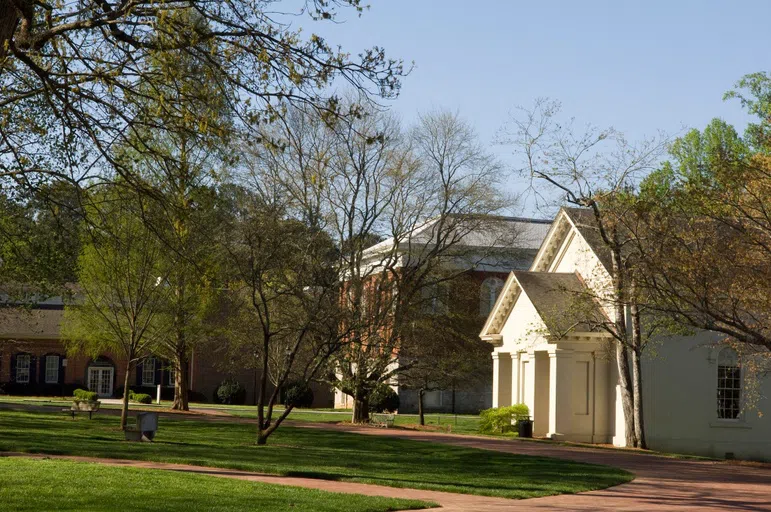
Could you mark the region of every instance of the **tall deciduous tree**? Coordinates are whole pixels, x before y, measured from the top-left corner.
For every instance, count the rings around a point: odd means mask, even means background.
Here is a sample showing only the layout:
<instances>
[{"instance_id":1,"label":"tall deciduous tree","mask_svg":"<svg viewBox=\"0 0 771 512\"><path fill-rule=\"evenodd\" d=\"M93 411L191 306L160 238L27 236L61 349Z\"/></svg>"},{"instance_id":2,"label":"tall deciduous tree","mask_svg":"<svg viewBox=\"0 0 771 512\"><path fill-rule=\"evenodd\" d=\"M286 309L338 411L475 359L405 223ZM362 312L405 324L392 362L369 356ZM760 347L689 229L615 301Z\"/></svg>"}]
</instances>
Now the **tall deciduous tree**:
<instances>
[{"instance_id":1,"label":"tall deciduous tree","mask_svg":"<svg viewBox=\"0 0 771 512\"><path fill-rule=\"evenodd\" d=\"M630 255L626 248L629 238L620 221L623 216L623 203L618 200L655 168L665 147L662 138L650 139L636 145L630 143L619 133L612 129L600 130L590 126L584 132L574 130L572 122L562 125L557 121L560 108L559 103L539 98L532 110L521 109L520 115L513 115L509 123L501 132L500 142L515 147L517 156L522 158L521 174L546 187L532 188L538 200L552 201L549 192L559 194L567 203L588 209L599 239L610 255L611 294L600 293L597 298L612 312L611 323L603 325L614 341L625 425L626 445L633 446L644 445L642 410L641 364L639 354L642 349L642 337L635 334L638 323L640 310L636 307L629 309L629 305L634 303L635 297ZM630 350L634 360L630 369L629 354Z\"/></svg>"},{"instance_id":2,"label":"tall deciduous tree","mask_svg":"<svg viewBox=\"0 0 771 512\"><path fill-rule=\"evenodd\" d=\"M128 409L129 375L137 361L154 351L168 328L164 324L167 288L162 285L168 275L169 269L163 266L163 248L153 233L144 225L137 209L137 201L133 194L123 195L119 188L98 191L87 211L89 226L85 235L83 248L79 258L78 293L75 301L66 307L62 328L62 335L68 350L83 352L96 356L105 351L110 351L120 356L124 363L124 392L120 426L125 429Z\"/></svg>"},{"instance_id":3,"label":"tall deciduous tree","mask_svg":"<svg viewBox=\"0 0 771 512\"><path fill-rule=\"evenodd\" d=\"M692 130L672 145L669 161L643 183L640 207L636 213L641 233L638 239L646 268L644 284L652 295L654 305L677 321L690 327L718 332L742 346L748 353L767 354L771 347L768 312L771 308L771 290L767 277L771 271L771 203L771 162L768 157L770 145L768 136L771 117L771 78L761 72L743 78L729 97L739 97L750 112L758 116L758 122L750 124L744 137L722 120L715 119L702 131Z\"/></svg>"},{"instance_id":4,"label":"tall deciduous tree","mask_svg":"<svg viewBox=\"0 0 771 512\"><path fill-rule=\"evenodd\" d=\"M279 415L274 409L284 389L291 386L308 387L326 368L331 355L337 350L341 342L339 331L339 284L334 268L335 248L328 234L287 216L282 199L287 196L266 196L247 189L234 188L231 196L233 213L229 226L222 232L221 241L227 253L231 271L226 302L228 317L224 324L223 334L232 352L241 352L238 360L250 362L259 370L256 401L257 409L257 443L262 445L292 411L294 403L287 403Z\"/></svg>"},{"instance_id":5,"label":"tall deciduous tree","mask_svg":"<svg viewBox=\"0 0 771 512\"><path fill-rule=\"evenodd\" d=\"M354 398L353 421L367 421L369 394L381 383L388 383L409 365L399 363L399 354L406 339L402 335L411 310L423 301L423 291L462 272L435 273L448 259L464 257L458 252L465 235L488 222L485 214L496 212L505 206L497 186L502 173L499 165L476 141L473 131L456 115L437 111L424 115L414 132L405 132L391 116L349 105L361 115L333 122L300 110L293 111L284 131L267 133L264 139L274 141L266 169L271 176L264 181L277 184L291 196L289 207L310 225L327 232L339 247L335 268L341 285L340 299L344 320L339 324L346 343L335 353L330 378L337 388Z\"/></svg>"},{"instance_id":6,"label":"tall deciduous tree","mask_svg":"<svg viewBox=\"0 0 771 512\"><path fill-rule=\"evenodd\" d=\"M93 164L102 160L126 179L130 178L129 170L113 157L112 149L146 127L139 123L144 83L162 84L164 71L151 63L160 53L183 54L209 63L224 80L217 85L244 127L261 125L281 115L286 103L309 104L334 115L339 101L329 91L332 84L342 81L371 94L388 97L397 94L403 70L401 62L390 60L378 46L352 57L315 34L305 36L295 27L298 13L314 20L334 20L341 9L363 12L359 0L310 0L282 10L283 3L272 0L215 2L194 0L61 1L2 0L0 8L0 176L42 175L53 174L80 180L100 167ZM184 98L160 106L166 117L185 118ZM193 12L204 22L191 28L179 13ZM60 158L63 149L68 157Z\"/></svg>"},{"instance_id":7,"label":"tall deciduous tree","mask_svg":"<svg viewBox=\"0 0 771 512\"><path fill-rule=\"evenodd\" d=\"M170 361L175 376L173 409L188 410L189 356L192 349L207 338L204 322L206 304L216 293L218 252L211 247L211 237L218 229L217 199L215 189L233 159L228 156L232 123L227 97L222 93L226 79L210 61L181 50L151 51L150 65L164 78L159 84L148 79L140 85L142 103L136 123L140 127L118 152L119 159L136 176L141 193L137 196L151 213L143 216L144 222L165 247L164 256L172 270L165 285L171 288L169 310L172 328L161 344L158 353ZM192 11L169 13L179 21L179 32L161 36L163 48L175 48L181 40L192 41L194 33L204 31L205 20ZM196 43L201 55L211 54L213 40ZM164 107L169 104L178 106L172 113Z\"/></svg>"}]
</instances>

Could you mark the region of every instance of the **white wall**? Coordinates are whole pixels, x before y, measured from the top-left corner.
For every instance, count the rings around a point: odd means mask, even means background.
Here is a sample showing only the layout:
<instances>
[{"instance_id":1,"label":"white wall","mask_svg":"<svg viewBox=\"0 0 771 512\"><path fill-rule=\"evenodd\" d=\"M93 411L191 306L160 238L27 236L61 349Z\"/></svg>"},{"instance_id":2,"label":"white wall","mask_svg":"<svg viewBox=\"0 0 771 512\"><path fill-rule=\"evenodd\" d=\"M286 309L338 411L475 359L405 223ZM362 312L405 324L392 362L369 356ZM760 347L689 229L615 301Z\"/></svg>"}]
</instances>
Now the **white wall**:
<instances>
[{"instance_id":1,"label":"white wall","mask_svg":"<svg viewBox=\"0 0 771 512\"><path fill-rule=\"evenodd\" d=\"M498 352L505 352L514 353L520 351L526 351L534 347L543 342L543 336L546 331L546 326L542 321L531 301L523 294L521 293L501 331L503 342L502 346L495 349Z\"/></svg>"},{"instance_id":2,"label":"white wall","mask_svg":"<svg viewBox=\"0 0 771 512\"><path fill-rule=\"evenodd\" d=\"M611 300L612 290L610 276L600 261L579 233L574 228L565 239L547 272L566 273L578 272L588 287L599 297L608 296L604 307L609 317L613 315Z\"/></svg>"},{"instance_id":3,"label":"white wall","mask_svg":"<svg viewBox=\"0 0 771 512\"><path fill-rule=\"evenodd\" d=\"M761 399L754 410L745 410L740 420L718 420L716 410L717 361L716 356L719 349L715 344L719 335L702 333L694 337L669 339L655 348L656 354L643 360L644 409L647 438L650 447L656 450L698 454L715 457L724 457L727 452L733 452L736 458L771 460L771 399ZM761 382L761 395L771 396L771 378L765 377Z\"/></svg>"}]
</instances>

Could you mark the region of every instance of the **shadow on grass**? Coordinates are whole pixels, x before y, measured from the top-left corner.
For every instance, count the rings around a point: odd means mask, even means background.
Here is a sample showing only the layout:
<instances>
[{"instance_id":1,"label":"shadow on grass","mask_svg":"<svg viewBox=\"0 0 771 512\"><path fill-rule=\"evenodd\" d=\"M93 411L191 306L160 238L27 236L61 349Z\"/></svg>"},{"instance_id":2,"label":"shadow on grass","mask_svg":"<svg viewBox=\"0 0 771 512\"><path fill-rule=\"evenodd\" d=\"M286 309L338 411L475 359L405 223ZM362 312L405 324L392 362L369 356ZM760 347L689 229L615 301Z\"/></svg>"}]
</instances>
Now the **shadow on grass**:
<instances>
[{"instance_id":1,"label":"shadow on grass","mask_svg":"<svg viewBox=\"0 0 771 512\"><path fill-rule=\"evenodd\" d=\"M0 411L0 450L115 458L178 463L338 481L351 481L393 486L514 498L525 498L600 489L631 480L632 475L619 469L558 459L508 454L426 442L302 428L282 427L271 437L267 446L256 447L253 425L239 423L211 422L163 417L159 422L159 430L154 443L132 443L123 441L121 432L115 429L119 418L100 414L92 420L63 418L59 415L36 412Z\"/></svg>"}]
</instances>

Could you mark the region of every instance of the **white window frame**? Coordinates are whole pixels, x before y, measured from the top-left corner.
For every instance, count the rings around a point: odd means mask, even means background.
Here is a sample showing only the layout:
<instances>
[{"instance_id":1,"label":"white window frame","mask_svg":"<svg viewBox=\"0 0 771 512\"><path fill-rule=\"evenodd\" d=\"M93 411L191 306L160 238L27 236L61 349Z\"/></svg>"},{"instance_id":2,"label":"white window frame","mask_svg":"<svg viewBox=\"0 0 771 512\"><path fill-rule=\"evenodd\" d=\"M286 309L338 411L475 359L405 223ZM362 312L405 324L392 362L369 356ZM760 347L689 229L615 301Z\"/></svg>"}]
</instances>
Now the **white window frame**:
<instances>
[{"instance_id":1,"label":"white window frame","mask_svg":"<svg viewBox=\"0 0 771 512\"><path fill-rule=\"evenodd\" d=\"M45 384L58 384L59 380L60 363L60 359L61 359L59 355L47 355L45 358L45 364L44 368L45 374Z\"/></svg>"},{"instance_id":2,"label":"white window frame","mask_svg":"<svg viewBox=\"0 0 771 512\"><path fill-rule=\"evenodd\" d=\"M738 362L738 355L732 348L724 348L718 353L717 362L716 397L717 402L716 415L718 420L723 421L740 421L742 410L742 396L743 378L741 366ZM731 365L725 364L721 364L721 357L725 351L733 352L737 362ZM733 376L729 377L725 375L727 371L734 372ZM725 398L728 393L732 394L732 398Z\"/></svg>"},{"instance_id":3,"label":"white window frame","mask_svg":"<svg viewBox=\"0 0 771 512\"><path fill-rule=\"evenodd\" d=\"M155 358L151 357L146 359L143 363L142 370L142 377L141 381L143 386L155 386L155 376L156 362ZM148 379L148 373L150 378Z\"/></svg>"},{"instance_id":4,"label":"white window frame","mask_svg":"<svg viewBox=\"0 0 771 512\"><path fill-rule=\"evenodd\" d=\"M31 376L31 355L27 354L21 354L16 356L15 382L21 384L29 384ZM22 367L20 364L21 361L26 361L26 366Z\"/></svg>"},{"instance_id":5,"label":"white window frame","mask_svg":"<svg viewBox=\"0 0 771 512\"><path fill-rule=\"evenodd\" d=\"M176 369L170 364L168 368L168 386L173 387L175 386Z\"/></svg>"}]
</instances>

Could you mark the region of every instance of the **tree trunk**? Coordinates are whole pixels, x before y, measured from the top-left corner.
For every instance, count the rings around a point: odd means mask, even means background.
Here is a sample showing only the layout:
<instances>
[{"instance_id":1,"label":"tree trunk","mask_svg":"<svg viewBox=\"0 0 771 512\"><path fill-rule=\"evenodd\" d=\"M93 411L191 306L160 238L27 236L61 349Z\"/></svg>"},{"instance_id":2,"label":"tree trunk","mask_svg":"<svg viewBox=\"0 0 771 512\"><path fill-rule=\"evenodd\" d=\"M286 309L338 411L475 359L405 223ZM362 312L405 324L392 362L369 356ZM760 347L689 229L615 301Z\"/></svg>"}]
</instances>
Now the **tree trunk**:
<instances>
[{"instance_id":1,"label":"tree trunk","mask_svg":"<svg viewBox=\"0 0 771 512\"><path fill-rule=\"evenodd\" d=\"M642 336L639 311L637 304L633 302L630 307L630 311L632 319L632 366L634 397L634 419L635 435L637 442L636 446L643 449L647 449L647 444L644 429L642 381L642 370L641 366L642 352Z\"/></svg>"},{"instance_id":2,"label":"tree trunk","mask_svg":"<svg viewBox=\"0 0 771 512\"><path fill-rule=\"evenodd\" d=\"M129 385L130 379L131 361L132 357L129 357L125 367L124 386L124 392L123 396L121 413L120 426L121 430L126 430L129 401Z\"/></svg>"},{"instance_id":3,"label":"tree trunk","mask_svg":"<svg viewBox=\"0 0 771 512\"><path fill-rule=\"evenodd\" d=\"M369 422L369 408L368 399L361 397L362 396L356 397L355 395L354 400L352 415L352 423L365 423Z\"/></svg>"},{"instance_id":4,"label":"tree trunk","mask_svg":"<svg viewBox=\"0 0 771 512\"><path fill-rule=\"evenodd\" d=\"M611 250L613 275L612 279L614 288L614 304L616 339L616 357L625 427L625 445L631 447L637 445L634 427L634 404L633 391L631 382L627 349L628 345L628 339L624 298L624 277L621 262L620 250L616 247Z\"/></svg>"},{"instance_id":5,"label":"tree trunk","mask_svg":"<svg viewBox=\"0 0 771 512\"><path fill-rule=\"evenodd\" d=\"M421 426L425 426L424 409L423 403L425 391L423 387L419 389L418 396L419 423Z\"/></svg>"},{"instance_id":6,"label":"tree trunk","mask_svg":"<svg viewBox=\"0 0 771 512\"><path fill-rule=\"evenodd\" d=\"M258 428L257 441L257 445L261 446L267 444L268 434L267 436L265 432L262 428Z\"/></svg>"},{"instance_id":7,"label":"tree trunk","mask_svg":"<svg viewBox=\"0 0 771 512\"><path fill-rule=\"evenodd\" d=\"M172 406L172 410L180 410L189 411L189 363L186 352L176 353L174 363L178 369L175 373L174 392L174 400Z\"/></svg>"}]
</instances>

